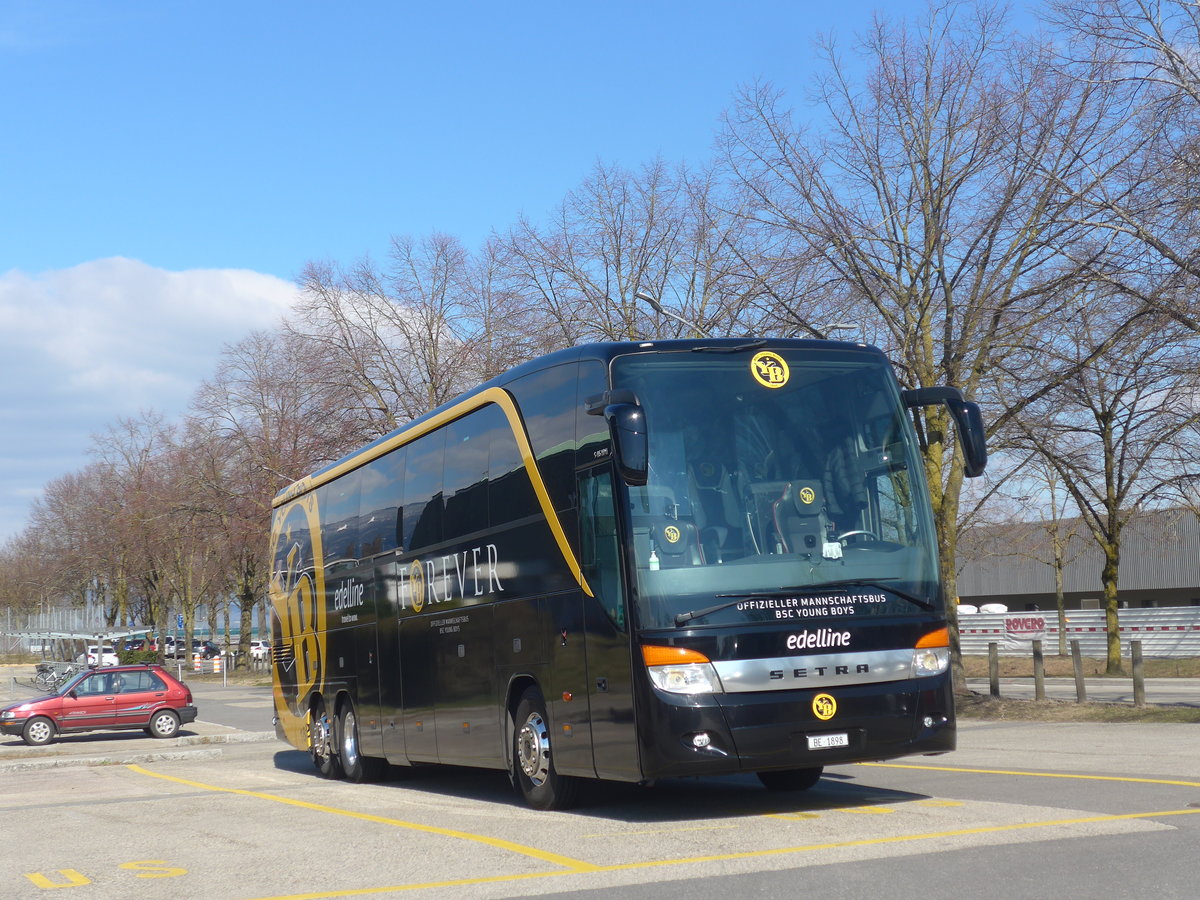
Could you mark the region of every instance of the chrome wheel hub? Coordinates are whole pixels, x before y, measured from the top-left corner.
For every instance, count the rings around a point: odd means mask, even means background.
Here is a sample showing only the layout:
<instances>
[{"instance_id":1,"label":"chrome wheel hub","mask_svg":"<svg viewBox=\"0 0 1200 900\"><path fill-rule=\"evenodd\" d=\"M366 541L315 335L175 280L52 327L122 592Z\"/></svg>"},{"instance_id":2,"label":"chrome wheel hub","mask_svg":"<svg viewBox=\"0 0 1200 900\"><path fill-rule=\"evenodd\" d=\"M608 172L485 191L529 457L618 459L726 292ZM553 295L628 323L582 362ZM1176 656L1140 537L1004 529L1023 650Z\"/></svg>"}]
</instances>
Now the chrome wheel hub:
<instances>
[{"instance_id":1,"label":"chrome wheel hub","mask_svg":"<svg viewBox=\"0 0 1200 900\"><path fill-rule=\"evenodd\" d=\"M542 785L549 776L550 766L550 747L548 733L545 721L541 715L535 712L529 715L517 736L517 748L518 762L524 775L536 786Z\"/></svg>"},{"instance_id":2,"label":"chrome wheel hub","mask_svg":"<svg viewBox=\"0 0 1200 900\"><path fill-rule=\"evenodd\" d=\"M352 710L345 714L341 748L343 764L349 769L356 764L358 757L356 718Z\"/></svg>"}]
</instances>

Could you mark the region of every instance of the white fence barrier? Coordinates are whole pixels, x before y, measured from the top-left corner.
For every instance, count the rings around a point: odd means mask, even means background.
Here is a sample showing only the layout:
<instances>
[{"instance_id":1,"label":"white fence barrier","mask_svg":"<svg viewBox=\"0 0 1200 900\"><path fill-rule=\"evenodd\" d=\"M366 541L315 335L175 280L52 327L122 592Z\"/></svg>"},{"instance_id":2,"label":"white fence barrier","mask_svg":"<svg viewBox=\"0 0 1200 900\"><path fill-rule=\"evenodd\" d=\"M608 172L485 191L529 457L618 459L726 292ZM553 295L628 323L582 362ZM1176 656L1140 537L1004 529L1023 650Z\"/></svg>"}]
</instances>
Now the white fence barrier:
<instances>
[{"instance_id":1,"label":"white fence barrier","mask_svg":"<svg viewBox=\"0 0 1200 900\"><path fill-rule=\"evenodd\" d=\"M998 642L1000 655L1028 656L1032 639L1040 639L1047 654L1057 653L1059 633L1057 611L959 614L959 628L963 655L986 655L991 642ZM1121 654L1128 657L1130 640L1141 640L1144 657L1173 658L1200 657L1200 606L1149 609L1131 609L1119 611ZM1082 656L1102 659L1108 650L1104 610L1067 610L1066 640L1079 640Z\"/></svg>"}]
</instances>

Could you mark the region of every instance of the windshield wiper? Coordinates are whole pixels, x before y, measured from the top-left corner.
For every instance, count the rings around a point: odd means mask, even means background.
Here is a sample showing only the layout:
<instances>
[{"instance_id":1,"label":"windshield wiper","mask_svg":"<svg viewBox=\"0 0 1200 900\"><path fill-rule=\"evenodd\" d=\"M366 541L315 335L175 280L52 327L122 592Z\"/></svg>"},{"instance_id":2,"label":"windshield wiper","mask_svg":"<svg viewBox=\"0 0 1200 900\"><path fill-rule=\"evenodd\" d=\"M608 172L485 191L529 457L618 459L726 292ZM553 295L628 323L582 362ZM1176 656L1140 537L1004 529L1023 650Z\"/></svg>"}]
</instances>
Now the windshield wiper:
<instances>
[{"instance_id":1,"label":"windshield wiper","mask_svg":"<svg viewBox=\"0 0 1200 900\"><path fill-rule=\"evenodd\" d=\"M723 603L697 610L677 614L674 620L676 625L682 625L690 621L737 605L747 599L766 599L793 596L799 594L809 594L820 593L830 588L849 587L880 587L879 582L897 580L893 578L881 578L869 581L857 579L839 580L772 590L716 594L717 597L735 598ZM934 605L913 595L889 587L885 589L902 599L927 611L934 611Z\"/></svg>"},{"instance_id":2,"label":"windshield wiper","mask_svg":"<svg viewBox=\"0 0 1200 900\"><path fill-rule=\"evenodd\" d=\"M692 348L693 352L728 353L735 353L758 348L763 346L768 342L764 339L757 339L746 343L730 347L718 346L702 346Z\"/></svg>"}]
</instances>

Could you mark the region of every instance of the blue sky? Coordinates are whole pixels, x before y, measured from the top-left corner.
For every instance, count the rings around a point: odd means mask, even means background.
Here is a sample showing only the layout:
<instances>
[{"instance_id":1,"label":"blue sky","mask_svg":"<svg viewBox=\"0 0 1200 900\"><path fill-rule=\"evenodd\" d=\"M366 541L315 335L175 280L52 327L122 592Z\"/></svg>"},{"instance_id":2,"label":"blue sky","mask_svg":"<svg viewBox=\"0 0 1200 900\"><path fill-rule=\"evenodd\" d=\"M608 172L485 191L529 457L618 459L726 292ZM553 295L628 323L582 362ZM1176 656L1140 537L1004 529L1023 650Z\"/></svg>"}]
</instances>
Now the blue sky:
<instances>
[{"instance_id":1,"label":"blue sky","mask_svg":"<svg viewBox=\"0 0 1200 900\"><path fill-rule=\"evenodd\" d=\"M0 267L38 271L121 254L166 269L234 266L292 279L311 258L349 259L385 248L390 234L446 231L474 245L521 214L543 215L600 160L636 165L654 157L700 160L708 155L721 112L738 84L762 77L800 86L811 67L815 31L869 22L872 2L786 3L647 2L478 4L324 3L51 3L1 3L0 62L4 69L2 197L22 223L0 248Z\"/></svg>"},{"instance_id":2,"label":"blue sky","mask_svg":"<svg viewBox=\"0 0 1200 900\"><path fill-rule=\"evenodd\" d=\"M0 425L0 541L22 528L28 503L46 481L85 465L88 436L144 408L178 416L225 344L279 320L295 292L292 283L307 261L384 257L391 235L454 234L473 247L525 214L539 221L601 161L635 167L654 158L700 162L709 157L721 114L739 85L764 78L787 90L798 104L817 65L812 40L823 30L849 44L877 7L920 14L923 2L701 2L465 3L64 2L0 0Z\"/></svg>"}]
</instances>

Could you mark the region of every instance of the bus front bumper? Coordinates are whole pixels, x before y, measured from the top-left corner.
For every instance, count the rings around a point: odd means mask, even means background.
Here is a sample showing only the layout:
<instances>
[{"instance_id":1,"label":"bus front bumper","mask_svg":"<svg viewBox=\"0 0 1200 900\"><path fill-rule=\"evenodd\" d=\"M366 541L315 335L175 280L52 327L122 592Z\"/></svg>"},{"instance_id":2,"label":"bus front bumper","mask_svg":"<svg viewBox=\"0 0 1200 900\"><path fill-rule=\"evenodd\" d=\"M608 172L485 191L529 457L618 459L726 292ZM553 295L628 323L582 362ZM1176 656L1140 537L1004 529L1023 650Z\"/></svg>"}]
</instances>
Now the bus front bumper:
<instances>
[{"instance_id":1,"label":"bus front bumper","mask_svg":"<svg viewBox=\"0 0 1200 900\"><path fill-rule=\"evenodd\" d=\"M688 697L655 691L647 727L652 733L642 741L642 770L645 778L710 775L793 769L947 752L956 748L952 685L948 673L918 681L841 687L823 690L773 691Z\"/></svg>"}]
</instances>

